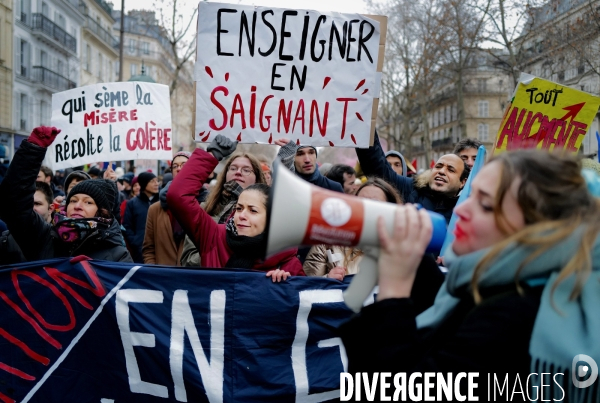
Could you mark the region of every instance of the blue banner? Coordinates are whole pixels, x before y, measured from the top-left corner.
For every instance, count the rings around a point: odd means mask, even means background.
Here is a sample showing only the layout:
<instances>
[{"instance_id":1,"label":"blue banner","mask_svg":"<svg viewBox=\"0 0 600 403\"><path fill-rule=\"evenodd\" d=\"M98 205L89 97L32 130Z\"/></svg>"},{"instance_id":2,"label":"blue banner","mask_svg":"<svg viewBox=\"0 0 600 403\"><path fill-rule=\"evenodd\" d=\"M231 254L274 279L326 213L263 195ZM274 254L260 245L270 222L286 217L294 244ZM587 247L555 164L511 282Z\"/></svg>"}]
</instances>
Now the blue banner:
<instances>
[{"instance_id":1,"label":"blue banner","mask_svg":"<svg viewBox=\"0 0 600 403\"><path fill-rule=\"evenodd\" d=\"M336 328L353 314L343 303L342 293L350 281L349 276L344 283L324 278L293 277L282 283L273 283L264 273L222 269L189 269L93 261L71 263L64 258L0 268L0 402L92 402L96 403L231 402L320 402L339 397L339 373L348 369L344 346L336 335Z\"/></svg>"}]
</instances>

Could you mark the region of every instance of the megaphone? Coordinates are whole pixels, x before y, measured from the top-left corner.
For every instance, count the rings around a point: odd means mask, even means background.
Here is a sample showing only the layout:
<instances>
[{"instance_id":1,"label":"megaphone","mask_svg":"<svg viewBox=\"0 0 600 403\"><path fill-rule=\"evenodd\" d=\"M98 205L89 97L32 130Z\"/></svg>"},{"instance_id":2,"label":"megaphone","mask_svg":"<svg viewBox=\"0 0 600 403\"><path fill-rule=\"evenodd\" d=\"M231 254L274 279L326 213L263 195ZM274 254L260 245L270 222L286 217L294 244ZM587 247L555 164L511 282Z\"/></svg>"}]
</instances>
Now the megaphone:
<instances>
[{"instance_id":1,"label":"megaphone","mask_svg":"<svg viewBox=\"0 0 600 403\"><path fill-rule=\"evenodd\" d=\"M377 284L378 274L377 261L379 254L379 239L377 227L378 217L384 217L388 233L393 230L397 205L358 197L328 190L315 186L299 178L277 160L272 173L273 180L267 210L267 223L266 227L267 245L266 255L270 256L283 250L301 245L312 245L321 244L358 247L364 252L360 265L360 270L344 294L344 299L349 308L358 312ZM442 215L428 211L433 225L432 238L427 249L426 253L436 253L440 251L446 234L446 220Z\"/></svg>"}]
</instances>

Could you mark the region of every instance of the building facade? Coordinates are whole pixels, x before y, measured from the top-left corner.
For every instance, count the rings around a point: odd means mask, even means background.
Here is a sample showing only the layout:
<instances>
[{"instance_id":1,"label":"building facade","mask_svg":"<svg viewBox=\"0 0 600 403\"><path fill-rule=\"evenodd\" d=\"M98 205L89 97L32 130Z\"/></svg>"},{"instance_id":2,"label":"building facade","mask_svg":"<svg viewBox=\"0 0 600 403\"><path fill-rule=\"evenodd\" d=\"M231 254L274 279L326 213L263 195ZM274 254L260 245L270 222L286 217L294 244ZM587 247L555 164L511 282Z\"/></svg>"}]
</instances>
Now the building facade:
<instances>
[{"instance_id":1,"label":"building facade","mask_svg":"<svg viewBox=\"0 0 600 403\"><path fill-rule=\"evenodd\" d=\"M126 81L133 77L141 74L142 64L144 67L145 73L158 83L170 86L176 75L175 58L165 30L159 24L153 11L132 10L125 16L124 31L123 70L123 80ZM194 101L192 67L185 65L178 73L176 90L171 95L171 107L173 142L174 150L195 148L192 140L193 132L192 123L193 105ZM114 22L113 31L117 37L120 33L120 11L113 11ZM118 77L118 70L115 71Z\"/></svg>"},{"instance_id":2,"label":"building facade","mask_svg":"<svg viewBox=\"0 0 600 403\"><path fill-rule=\"evenodd\" d=\"M80 47L81 63L81 69L80 86L88 85L97 83L117 81L118 71L117 69L119 56L118 51L119 42L113 33L114 20L112 14L113 13L112 4L102 0L81 0L80 8L84 16L84 20L82 26L82 39Z\"/></svg>"},{"instance_id":3,"label":"building facade","mask_svg":"<svg viewBox=\"0 0 600 403\"><path fill-rule=\"evenodd\" d=\"M0 146L4 147L4 151L10 155L13 148L13 137L14 131L12 115L13 95L13 15L13 0L0 0Z\"/></svg>"},{"instance_id":4,"label":"building facade","mask_svg":"<svg viewBox=\"0 0 600 403\"><path fill-rule=\"evenodd\" d=\"M53 93L75 88L79 86L80 74L79 47L81 39L81 29L84 17L79 6L79 0L15 0L14 24L13 103L12 126L14 130L12 149L14 151L36 126L50 124Z\"/></svg>"},{"instance_id":5,"label":"building facade","mask_svg":"<svg viewBox=\"0 0 600 403\"><path fill-rule=\"evenodd\" d=\"M436 87L431 96L430 106L427 116L427 125L430 148L428 162L426 150L427 144L425 137L426 133L424 122L416 118L417 124L416 132L411 138L411 147L403 152L412 160L417 159L417 168L428 168L432 160L436 161L441 156L452 152L456 143L461 139L467 137L476 138L483 142L489 155L493 148L493 143L501 123L503 114L513 89L511 80L502 70L495 67L490 57L483 53L473 59L473 66L465 71L463 78L463 91L464 119L466 132L462 134L459 122L458 111L458 94L455 82L443 83Z\"/></svg>"},{"instance_id":6,"label":"building facade","mask_svg":"<svg viewBox=\"0 0 600 403\"><path fill-rule=\"evenodd\" d=\"M600 0L552 0L540 7L530 10L529 19L523 34L517 41L518 47L522 49L523 56L522 71L567 86L596 95L600 95L600 28L597 23L600 18ZM598 154L598 145L595 134L600 128L600 118L597 114L583 141L580 151L585 155Z\"/></svg>"}]
</instances>

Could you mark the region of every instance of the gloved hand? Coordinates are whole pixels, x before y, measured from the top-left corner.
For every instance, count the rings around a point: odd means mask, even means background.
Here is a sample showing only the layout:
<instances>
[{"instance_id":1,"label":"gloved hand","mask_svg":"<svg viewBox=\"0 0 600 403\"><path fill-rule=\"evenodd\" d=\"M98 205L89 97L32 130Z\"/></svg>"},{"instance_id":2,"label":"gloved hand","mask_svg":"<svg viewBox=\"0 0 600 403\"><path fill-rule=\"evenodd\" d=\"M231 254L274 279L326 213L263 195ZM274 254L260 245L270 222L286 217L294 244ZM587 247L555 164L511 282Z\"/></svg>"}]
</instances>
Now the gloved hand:
<instances>
[{"instance_id":1,"label":"gloved hand","mask_svg":"<svg viewBox=\"0 0 600 403\"><path fill-rule=\"evenodd\" d=\"M43 148L46 148L51 145L61 130L54 127L39 126L33 129L31 134L28 139L29 142Z\"/></svg>"},{"instance_id":2,"label":"gloved hand","mask_svg":"<svg viewBox=\"0 0 600 403\"><path fill-rule=\"evenodd\" d=\"M233 141L222 135L217 135L210 144L207 148L207 151L210 152L220 161L225 158L232 154L235 150L237 146L238 141Z\"/></svg>"}]
</instances>

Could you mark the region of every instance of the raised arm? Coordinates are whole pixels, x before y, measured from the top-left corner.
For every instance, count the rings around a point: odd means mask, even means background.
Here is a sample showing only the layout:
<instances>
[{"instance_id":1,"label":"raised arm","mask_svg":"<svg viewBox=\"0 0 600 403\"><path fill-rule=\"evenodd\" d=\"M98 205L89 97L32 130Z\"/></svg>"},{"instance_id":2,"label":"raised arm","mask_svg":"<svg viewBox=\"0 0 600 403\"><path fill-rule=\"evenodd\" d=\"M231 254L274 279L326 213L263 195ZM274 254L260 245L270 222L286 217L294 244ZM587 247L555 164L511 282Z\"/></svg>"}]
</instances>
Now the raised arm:
<instances>
[{"instance_id":1,"label":"raised arm","mask_svg":"<svg viewBox=\"0 0 600 403\"><path fill-rule=\"evenodd\" d=\"M376 132L373 146L364 149L360 148L356 148L356 153L363 173L367 176L375 176L383 179L396 186L403 196L412 189L412 179L410 178L399 175L392 169L385 156L379 140L378 134Z\"/></svg>"},{"instance_id":2,"label":"raised arm","mask_svg":"<svg viewBox=\"0 0 600 403\"><path fill-rule=\"evenodd\" d=\"M218 224L201 208L196 198L203 184L220 160L228 156L235 150L237 144L219 134L208 147L209 152L199 149L195 150L181 171L172 182L167 195L167 204L177 220L194 243L201 254L213 247L216 241Z\"/></svg>"},{"instance_id":3,"label":"raised arm","mask_svg":"<svg viewBox=\"0 0 600 403\"><path fill-rule=\"evenodd\" d=\"M33 209L36 179L45 156L47 148L61 131L52 127L39 127L34 129L29 138L22 142L14 157L0 186L0 218L5 222L13 237L28 260L37 260L41 242L46 239L46 235L51 227Z\"/></svg>"}]
</instances>

